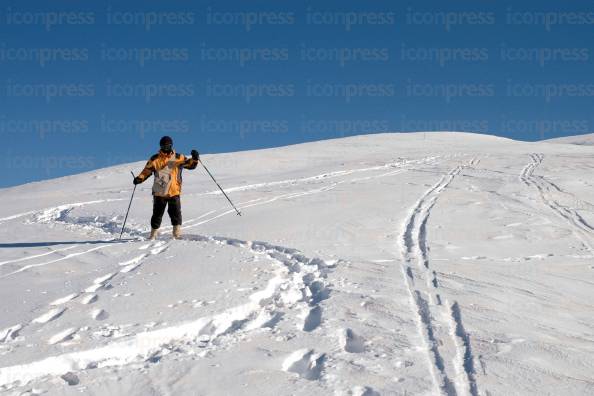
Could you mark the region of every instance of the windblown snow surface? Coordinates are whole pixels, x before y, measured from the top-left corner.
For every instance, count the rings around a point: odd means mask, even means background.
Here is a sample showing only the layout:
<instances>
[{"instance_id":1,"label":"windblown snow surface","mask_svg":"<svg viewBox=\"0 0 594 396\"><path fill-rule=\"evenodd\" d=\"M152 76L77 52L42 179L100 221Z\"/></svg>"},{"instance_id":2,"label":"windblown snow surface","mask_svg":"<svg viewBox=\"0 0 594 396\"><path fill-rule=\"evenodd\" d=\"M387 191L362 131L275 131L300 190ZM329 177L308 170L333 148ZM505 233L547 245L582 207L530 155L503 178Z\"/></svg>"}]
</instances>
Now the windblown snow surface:
<instances>
[{"instance_id":1,"label":"windblown snow surface","mask_svg":"<svg viewBox=\"0 0 594 396\"><path fill-rule=\"evenodd\" d=\"M585 145L594 145L594 134L584 134L582 135L570 136L566 137L556 138L547 140L547 142L554 143L564 144Z\"/></svg>"},{"instance_id":2,"label":"windblown snow surface","mask_svg":"<svg viewBox=\"0 0 594 396\"><path fill-rule=\"evenodd\" d=\"M0 390L1 394L107 395L594 395L594 147L518 142L489 136L453 133L366 135L267 150L204 156L204 160L244 214L237 217L202 168L184 174L184 240L171 240L167 216L160 240L146 241L151 208L150 181L138 187L122 242L117 239L132 189L130 171L140 172L143 162L0 190Z\"/></svg>"}]
</instances>

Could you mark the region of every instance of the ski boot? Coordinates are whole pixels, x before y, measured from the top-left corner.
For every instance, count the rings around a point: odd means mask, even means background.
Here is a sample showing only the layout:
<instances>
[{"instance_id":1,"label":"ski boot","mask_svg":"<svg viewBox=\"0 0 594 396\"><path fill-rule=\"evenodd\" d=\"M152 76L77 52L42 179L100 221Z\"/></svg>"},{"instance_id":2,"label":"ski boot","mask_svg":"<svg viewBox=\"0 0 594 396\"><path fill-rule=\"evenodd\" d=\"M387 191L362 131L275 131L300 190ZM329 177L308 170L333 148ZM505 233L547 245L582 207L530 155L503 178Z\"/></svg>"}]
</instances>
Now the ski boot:
<instances>
[{"instance_id":1,"label":"ski boot","mask_svg":"<svg viewBox=\"0 0 594 396\"><path fill-rule=\"evenodd\" d=\"M149 240L156 240L158 235L158 229L151 229L151 234L150 232Z\"/></svg>"},{"instance_id":2,"label":"ski boot","mask_svg":"<svg viewBox=\"0 0 594 396\"><path fill-rule=\"evenodd\" d=\"M177 226L173 226L173 229L172 234L174 239L181 239L181 226L179 225L175 225Z\"/></svg>"}]
</instances>

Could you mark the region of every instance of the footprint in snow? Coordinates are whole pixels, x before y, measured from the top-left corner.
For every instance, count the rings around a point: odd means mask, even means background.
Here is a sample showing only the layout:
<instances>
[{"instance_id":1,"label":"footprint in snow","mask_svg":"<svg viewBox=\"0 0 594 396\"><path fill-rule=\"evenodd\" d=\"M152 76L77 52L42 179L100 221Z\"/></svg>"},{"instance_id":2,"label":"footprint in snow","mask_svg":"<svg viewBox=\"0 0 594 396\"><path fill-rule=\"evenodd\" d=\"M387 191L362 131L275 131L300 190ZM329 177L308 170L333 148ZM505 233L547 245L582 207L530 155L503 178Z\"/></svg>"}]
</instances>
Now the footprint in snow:
<instances>
[{"instance_id":1,"label":"footprint in snow","mask_svg":"<svg viewBox=\"0 0 594 396\"><path fill-rule=\"evenodd\" d=\"M74 293L67 296L57 299L50 303L50 305L55 306L64 304L74 299L79 296L79 293Z\"/></svg>"},{"instance_id":2,"label":"footprint in snow","mask_svg":"<svg viewBox=\"0 0 594 396\"><path fill-rule=\"evenodd\" d=\"M133 271L141 266L141 263L136 263L138 264L131 264L127 266L120 270L120 273L128 273L132 271Z\"/></svg>"},{"instance_id":3,"label":"footprint in snow","mask_svg":"<svg viewBox=\"0 0 594 396\"><path fill-rule=\"evenodd\" d=\"M311 349L302 349L294 352L285 359L282 366L283 371L294 373L307 380L318 380L321 376L323 365L326 359L324 354L317 354Z\"/></svg>"},{"instance_id":4,"label":"footprint in snow","mask_svg":"<svg viewBox=\"0 0 594 396\"><path fill-rule=\"evenodd\" d=\"M76 328L69 328L53 336L48 340L48 344L53 345L67 341L73 339L73 338L79 330Z\"/></svg>"},{"instance_id":5,"label":"footprint in snow","mask_svg":"<svg viewBox=\"0 0 594 396\"><path fill-rule=\"evenodd\" d=\"M54 320L61 316L66 310L66 308L56 308L49 311L45 314L33 319L32 323L44 324Z\"/></svg>"},{"instance_id":6,"label":"footprint in snow","mask_svg":"<svg viewBox=\"0 0 594 396\"><path fill-rule=\"evenodd\" d=\"M98 300L98 296L95 294L88 294L82 298L81 303L85 305L91 304L97 301Z\"/></svg>"},{"instance_id":7,"label":"footprint in snow","mask_svg":"<svg viewBox=\"0 0 594 396\"><path fill-rule=\"evenodd\" d=\"M119 263L119 266L125 267L119 271L121 272L119 273L127 273L132 271L139 267L142 263L142 261L149 255L147 254L142 254L129 260L124 262Z\"/></svg>"},{"instance_id":8,"label":"footprint in snow","mask_svg":"<svg viewBox=\"0 0 594 396\"><path fill-rule=\"evenodd\" d=\"M168 247L166 246L158 246L150 250L151 255L156 255L166 250L167 250Z\"/></svg>"},{"instance_id":9,"label":"footprint in snow","mask_svg":"<svg viewBox=\"0 0 594 396\"><path fill-rule=\"evenodd\" d=\"M101 277L97 278L93 281L93 284L85 289L84 292L89 293L94 293L101 289L103 289L107 290L113 287L111 285L109 282L112 279L119 273L117 272L113 272L115 273L109 273Z\"/></svg>"},{"instance_id":10,"label":"footprint in snow","mask_svg":"<svg viewBox=\"0 0 594 396\"><path fill-rule=\"evenodd\" d=\"M108 312L102 309L96 309L91 312L91 315L94 320L98 320L100 321L109 318L109 316Z\"/></svg>"},{"instance_id":11,"label":"footprint in snow","mask_svg":"<svg viewBox=\"0 0 594 396\"><path fill-rule=\"evenodd\" d=\"M94 293L102 289L109 289L112 287L109 283L105 284L100 283L98 284L94 284L88 287L84 290L86 294L87 293Z\"/></svg>"},{"instance_id":12,"label":"footprint in snow","mask_svg":"<svg viewBox=\"0 0 594 396\"><path fill-rule=\"evenodd\" d=\"M278 322L283 318L283 314L278 312L265 310L261 311L255 319L246 325L246 330L251 330L259 328L274 328Z\"/></svg>"},{"instance_id":13,"label":"footprint in snow","mask_svg":"<svg viewBox=\"0 0 594 396\"><path fill-rule=\"evenodd\" d=\"M320 306L315 306L317 307L312 308L305 312L302 328L303 331L310 332L314 330L321 324L322 318L322 310Z\"/></svg>"},{"instance_id":14,"label":"footprint in snow","mask_svg":"<svg viewBox=\"0 0 594 396\"><path fill-rule=\"evenodd\" d=\"M103 276L95 279L93 282L94 284L98 284L103 285L108 281L115 277L117 273L115 271L114 273L110 273Z\"/></svg>"},{"instance_id":15,"label":"footprint in snow","mask_svg":"<svg viewBox=\"0 0 594 396\"><path fill-rule=\"evenodd\" d=\"M78 385L80 382L79 377L75 374L71 372L69 372L59 377L63 380L69 385L71 386Z\"/></svg>"},{"instance_id":16,"label":"footprint in snow","mask_svg":"<svg viewBox=\"0 0 594 396\"><path fill-rule=\"evenodd\" d=\"M351 390L351 394L354 396L379 396L381 395L372 388L367 386L356 386Z\"/></svg>"},{"instance_id":17,"label":"footprint in snow","mask_svg":"<svg viewBox=\"0 0 594 396\"><path fill-rule=\"evenodd\" d=\"M23 326L21 324L17 324L17 325L4 329L0 331L0 343L4 343L15 339L18 337L20 330L22 330Z\"/></svg>"},{"instance_id":18,"label":"footprint in snow","mask_svg":"<svg viewBox=\"0 0 594 396\"><path fill-rule=\"evenodd\" d=\"M365 347L364 340L359 336L353 332L354 331L348 328L339 331L339 339L341 347L347 352L352 353L362 353L365 351Z\"/></svg>"}]
</instances>

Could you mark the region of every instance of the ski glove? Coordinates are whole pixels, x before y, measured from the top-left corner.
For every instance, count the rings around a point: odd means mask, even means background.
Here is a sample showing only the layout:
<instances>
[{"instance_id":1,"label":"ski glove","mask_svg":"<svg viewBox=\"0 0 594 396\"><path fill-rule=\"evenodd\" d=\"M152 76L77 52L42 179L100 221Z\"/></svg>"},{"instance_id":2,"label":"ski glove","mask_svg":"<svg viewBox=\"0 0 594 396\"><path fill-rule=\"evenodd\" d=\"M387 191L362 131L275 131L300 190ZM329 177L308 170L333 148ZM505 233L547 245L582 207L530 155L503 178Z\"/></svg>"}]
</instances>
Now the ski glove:
<instances>
[{"instance_id":1,"label":"ski glove","mask_svg":"<svg viewBox=\"0 0 594 396\"><path fill-rule=\"evenodd\" d=\"M196 150L192 150L191 153L192 159L197 161L198 159L199 161L199 152Z\"/></svg>"},{"instance_id":2,"label":"ski glove","mask_svg":"<svg viewBox=\"0 0 594 396\"><path fill-rule=\"evenodd\" d=\"M138 176L134 178L133 183L135 185L141 184L144 181L139 177Z\"/></svg>"}]
</instances>

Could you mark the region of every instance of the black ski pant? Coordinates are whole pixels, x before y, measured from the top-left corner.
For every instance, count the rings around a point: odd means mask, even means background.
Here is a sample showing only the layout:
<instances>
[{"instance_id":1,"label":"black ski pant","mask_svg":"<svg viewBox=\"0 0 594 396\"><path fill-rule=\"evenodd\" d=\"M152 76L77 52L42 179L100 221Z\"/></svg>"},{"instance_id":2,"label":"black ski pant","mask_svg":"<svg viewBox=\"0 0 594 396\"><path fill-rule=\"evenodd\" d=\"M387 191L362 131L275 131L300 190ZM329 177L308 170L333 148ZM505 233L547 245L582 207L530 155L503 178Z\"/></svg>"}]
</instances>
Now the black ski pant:
<instances>
[{"instance_id":1,"label":"black ski pant","mask_svg":"<svg viewBox=\"0 0 594 396\"><path fill-rule=\"evenodd\" d=\"M164 216L165 208L167 207L168 214L171 220L171 224L174 226L182 224L181 203L179 195L172 197L165 197L153 196L153 214L151 218L151 227L154 229L159 229L161 225L163 214Z\"/></svg>"}]
</instances>

